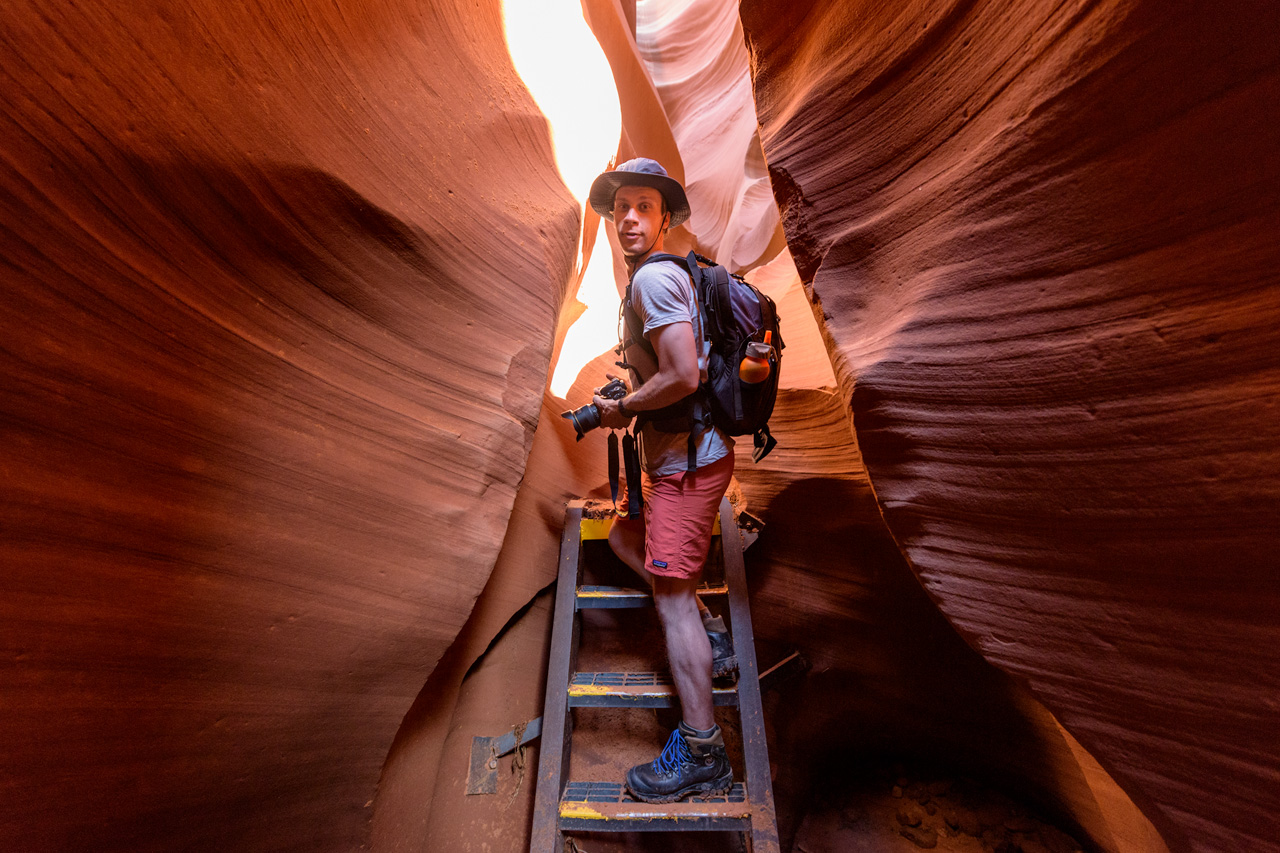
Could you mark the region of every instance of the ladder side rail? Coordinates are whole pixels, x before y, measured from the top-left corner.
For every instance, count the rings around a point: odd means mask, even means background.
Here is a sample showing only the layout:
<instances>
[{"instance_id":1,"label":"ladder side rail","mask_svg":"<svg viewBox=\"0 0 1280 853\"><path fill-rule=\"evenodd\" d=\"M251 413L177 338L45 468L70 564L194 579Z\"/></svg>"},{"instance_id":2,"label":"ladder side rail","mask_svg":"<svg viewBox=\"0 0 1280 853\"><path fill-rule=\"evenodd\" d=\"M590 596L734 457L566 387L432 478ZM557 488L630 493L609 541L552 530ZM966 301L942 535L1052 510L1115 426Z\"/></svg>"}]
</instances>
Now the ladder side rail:
<instances>
[{"instance_id":1,"label":"ladder side rail","mask_svg":"<svg viewBox=\"0 0 1280 853\"><path fill-rule=\"evenodd\" d=\"M752 853L775 853L780 849L777 831L775 803L773 798L761 693L745 573L741 535L734 518L731 502L725 497L720 504L722 550L735 649L739 666L738 693L748 796L753 805L751 840Z\"/></svg>"},{"instance_id":2,"label":"ladder side rail","mask_svg":"<svg viewBox=\"0 0 1280 853\"><path fill-rule=\"evenodd\" d=\"M567 690L576 662L579 629L576 608L576 594L581 572L581 532L583 505L580 500L569 503L562 535L544 707L542 740L539 751L539 762L530 853L562 853L565 841L559 826L559 804L567 778L569 746L572 722Z\"/></svg>"}]
</instances>

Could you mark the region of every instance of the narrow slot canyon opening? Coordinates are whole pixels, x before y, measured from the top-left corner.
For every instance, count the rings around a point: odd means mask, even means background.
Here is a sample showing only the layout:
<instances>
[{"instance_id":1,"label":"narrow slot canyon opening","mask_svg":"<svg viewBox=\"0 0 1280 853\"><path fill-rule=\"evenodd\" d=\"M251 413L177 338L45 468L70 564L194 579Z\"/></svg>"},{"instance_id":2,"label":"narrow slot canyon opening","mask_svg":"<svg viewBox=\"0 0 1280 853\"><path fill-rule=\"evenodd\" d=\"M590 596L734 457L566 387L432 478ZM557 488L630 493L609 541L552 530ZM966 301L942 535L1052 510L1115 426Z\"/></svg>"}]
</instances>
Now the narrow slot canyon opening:
<instances>
[{"instance_id":1,"label":"narrow slot canyon opening","mask_svg":"<svg viewBox=\"0 0 1280 853\"><path fill-rule=\"evenodd\" d=\"M643 1L631 4L584 3L582 11L613 74L629 86L603 94L577 90L578 56L539 47L592 34L557 18L578 12L574 2L539 22L518 4L507 4L506 29L516 66L547 115L553 139L571 138L599 112L624 116L615 148L573 179L559 166L578 199L604 162L667 152L666 166L686 183L695 216L668 237L680 252L692 247L744 275L777 302L787 344L774 429L781 447L760 465L740 460L733 488L744 506L766 521L766 533L748 558L756 641L764 667L798 653L804 671L766 693L770 746L783 850L936 849L952 851L1167 853L1159 836L1129 798L1024 686L986 661L962 640L928 596L884 523L832 363L829 339L792 259L758 136L746 48L734 3L673 4ZM496 794L465 794L474 736L499 734L541 715L551 626L550 590L544 587L504 624L502 617L522 602L511 594L515 574L551 580L555 554L544 532L538 544L521 523L521 506L555 530L555 495L605 498L603 429L577 440L557 409L582 405L613 367L618 301L626 280L621 251L609 225L583 205L583 223L575 278L587 308L571 299L561 317L559 358L545 400L528 468L550 481L525 479L498 565L470 620L407 717L383 778L375 821L375 849L466 849L477 844L525 846L531 821L539 741L502 760ZM671 711L574 711L572 777L613 778L647 755L680 718ZM619 615L607 610L583 616L582 670L596 657L616 668L662 668L662 641L651 613ZM738 849L731 833L573 833L581 851ZM594 553L610 582L627 584L630 574L609 554ZM732 716L720 713L736 762Z\"/></svg>"}]
</instances>

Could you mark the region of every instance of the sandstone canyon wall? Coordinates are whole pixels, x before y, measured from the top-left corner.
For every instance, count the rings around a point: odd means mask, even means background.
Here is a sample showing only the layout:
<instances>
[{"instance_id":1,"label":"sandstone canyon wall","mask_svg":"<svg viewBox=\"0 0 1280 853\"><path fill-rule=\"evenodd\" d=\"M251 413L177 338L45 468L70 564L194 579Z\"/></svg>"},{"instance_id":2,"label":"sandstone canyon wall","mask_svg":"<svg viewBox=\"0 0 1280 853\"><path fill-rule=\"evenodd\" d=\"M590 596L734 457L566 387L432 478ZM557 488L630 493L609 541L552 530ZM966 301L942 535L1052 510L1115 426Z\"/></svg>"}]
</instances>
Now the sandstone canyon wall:
<instances>
[{"instance_id":1,"label":"sandstone canyon wall","mask_svg":"<svg viewBox=\"0 0 1280 853\"><path fill-rule=\"evenodd\" d=\"M497 2L270 3L7 4L0 16L3 163L0 167L0 421L3 439L0 608L0 848L7 850L351 850L366 842L374 790L394 733L426 677L466 620L501 547L530 448L572 256L578 215L554 168L546 126L509 64Z\"/></svg>"},{"instance_id":2,"label":"sandstone canyon wall","mask_svg":"<svg viewBox=\"0 0 1280 853\"><path fill-rule=\"evenodd\" d=\"M792 251L820 309L870 478L891 533L935 602L973 647L1025 685L1106 768L1177 851L1280 850L1280 731L1276 560L1280 422L1277 418L1280 230L1280 19L1266 3L1209 8L1189 3L746 3L741 5L765 152Z\"/></svg>"}]
</instances>

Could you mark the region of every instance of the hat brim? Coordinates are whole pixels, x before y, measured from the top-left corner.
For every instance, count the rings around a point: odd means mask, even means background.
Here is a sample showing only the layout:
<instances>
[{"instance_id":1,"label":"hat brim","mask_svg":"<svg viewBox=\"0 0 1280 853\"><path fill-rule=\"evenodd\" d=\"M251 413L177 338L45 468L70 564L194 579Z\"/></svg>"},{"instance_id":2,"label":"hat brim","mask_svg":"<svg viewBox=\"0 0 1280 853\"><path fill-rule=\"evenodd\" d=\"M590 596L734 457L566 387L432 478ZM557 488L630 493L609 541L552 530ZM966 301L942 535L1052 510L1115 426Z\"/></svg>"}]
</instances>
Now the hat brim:
<instances>
[{"instance_id":1,"label":"hat brim","mask_svg":"<svg viewBox=\"0 0 1280 853\"><path fill-rule=\"evenodd\" d=\"M589 195L589 203L593 210L606 220L612 220L612 210L615 194L621 186L644 186L657 189L663 196L671 216L670 227L679 226L690 217L690 207L682 186L675 180L667 176L627 171L611 171L600 174L593 183Z\"/></svg>"}]
</instances>

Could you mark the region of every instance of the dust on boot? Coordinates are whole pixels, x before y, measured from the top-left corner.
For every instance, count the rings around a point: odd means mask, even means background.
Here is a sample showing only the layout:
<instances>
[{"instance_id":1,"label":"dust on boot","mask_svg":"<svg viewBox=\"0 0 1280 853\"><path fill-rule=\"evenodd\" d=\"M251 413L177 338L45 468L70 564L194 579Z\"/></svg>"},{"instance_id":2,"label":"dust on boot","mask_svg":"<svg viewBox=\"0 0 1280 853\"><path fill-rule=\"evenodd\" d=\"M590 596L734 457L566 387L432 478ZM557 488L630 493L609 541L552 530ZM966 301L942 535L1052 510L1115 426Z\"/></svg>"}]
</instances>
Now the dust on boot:
<instances>
[{"instance_id":1,"label":"dust on boot","mask_svg":"<svg viewBox=\"0 0 1280 853\"><path fill-rule=\"evenodd\" d=\"M712 678L736 677L738 670L738 665L731 637L723 618L719 616L713 618L703 615L703 625L711 645L712 657Z\"/></svg>"},{"instance_id":2,"label":"dust on boot","mask_svg":"<svg viewBox=\"0 0 1280 853\"><path fill-rule=\"evenodd\" d=\"M699 737L697 731L689 727L682 721L670 737L661 755L656 760L632 767L626 775L626 787L635 798L650 803L671 803L695 793L705 796L728 793L733 783L733 775L725 750L722 733L718 724L707 737Z\"/></svg>"}]
</instances>

